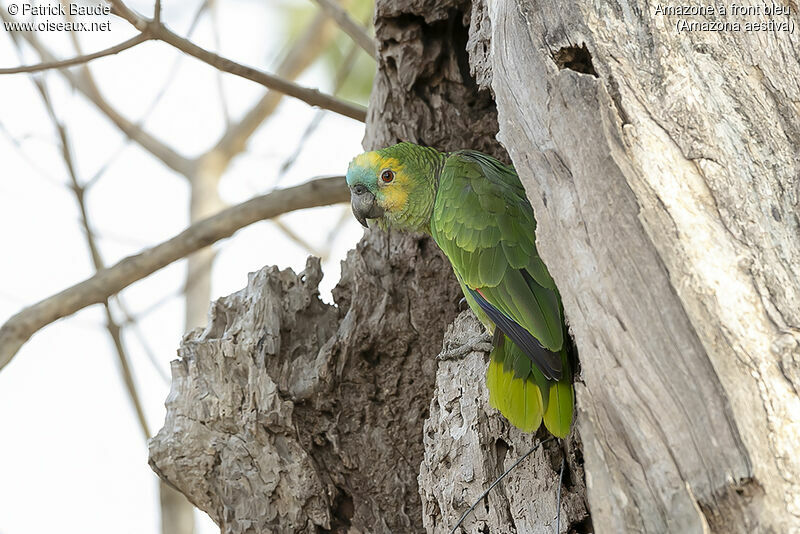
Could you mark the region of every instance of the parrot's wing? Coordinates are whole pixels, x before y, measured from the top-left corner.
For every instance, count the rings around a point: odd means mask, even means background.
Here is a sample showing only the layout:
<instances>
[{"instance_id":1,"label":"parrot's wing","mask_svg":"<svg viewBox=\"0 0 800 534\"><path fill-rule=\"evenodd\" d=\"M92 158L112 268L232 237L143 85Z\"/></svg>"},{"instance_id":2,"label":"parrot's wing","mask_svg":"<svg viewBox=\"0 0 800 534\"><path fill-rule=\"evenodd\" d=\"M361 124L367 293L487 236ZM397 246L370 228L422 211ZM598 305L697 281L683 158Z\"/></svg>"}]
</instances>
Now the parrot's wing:
<instances>
[{"instance_id":1,"label":"parrot's wing","mask_svg":"<svg viewBox=\"0 0 800 534\"><path fill-rule=\"evenodd\" d=\"M560 379L563 368L561 350L564 344L564 337L559 300L554 283L538 255L535 245L535 218L518 177L513 169L488 156L473 151L461 151L448 156L439 177L439 185L431 222L433 237L448 257L460 279L486 314L523 351L548 379Z\"/></svg>"},{"instance_id":2,"label":"parrot's wing","mask_svg":"<svg viewBox=\"0 0 800 534\"><path fill-rule=\"evenodd\" d=\"M543 347L535 337L518 323L487 301L480 290L475 290L467 288L473 298L480 307L502 332L512 340L537 366L548 379L561 379L562 370L560 354ZM529 363L519 362L522 366L519 372L524 377L530 369Z\"/></svg>"}]
</instances>

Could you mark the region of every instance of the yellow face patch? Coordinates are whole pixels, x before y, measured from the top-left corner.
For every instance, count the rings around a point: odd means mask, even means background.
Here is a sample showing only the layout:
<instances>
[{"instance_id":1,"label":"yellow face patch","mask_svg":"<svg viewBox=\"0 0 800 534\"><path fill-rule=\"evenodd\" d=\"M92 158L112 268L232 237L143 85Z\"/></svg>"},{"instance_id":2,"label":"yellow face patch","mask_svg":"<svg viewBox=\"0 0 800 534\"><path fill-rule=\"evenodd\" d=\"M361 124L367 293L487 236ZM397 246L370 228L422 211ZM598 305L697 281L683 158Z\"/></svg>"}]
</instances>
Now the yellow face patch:
<instances>
[{"instance_id":1,"label":"yellow face patch","mask_svg":"<svg viewBox=\"0 0 800 534\"><path fill-rule=\"evenodd\" d=\"M385 210L391 212L402 209L406 204L408 197L407 184L408 186L408 178L403 171L404 167L398 159L391 157L387 157L381 156L379 152L373 151L361 154L354 159L351 165L374 170L378 186L381 192L378 199L379 205ZM395 174L394 181L387 183L383 182L380 178L380 174L387 169L392 170Z\"/></svg>"},{"instance_id":2,"label":"yellow face patch","mask_svg":"<svg viewBox=\"0 0 800 534\"><path fill-rule=\"evenodd\" d=\"M377 163L378 174L387 169L392 170L395 174L393 182L385 183L379 180L379 185L383 194L383 199L382 206L385 210L390 212L400 210L405 207L408 197L407 185L409 180L403 171L404 167L400 161L395 158L379 156Z\"/></svg>"},{"instance_id":3,"label":"yellow face patch","mask_svg":"<svg viewBox=\"0 0 800 534\"><path fill-rule=\"evenodd\" d=\"M405 205L408 198L408 192L401 182L400 177L403 175L396 175L395 179L391 184L387 184L383 189L383 194L384 200L381 206L387 211L394 211L402 209Z\"/></svg>"}]
</instances>

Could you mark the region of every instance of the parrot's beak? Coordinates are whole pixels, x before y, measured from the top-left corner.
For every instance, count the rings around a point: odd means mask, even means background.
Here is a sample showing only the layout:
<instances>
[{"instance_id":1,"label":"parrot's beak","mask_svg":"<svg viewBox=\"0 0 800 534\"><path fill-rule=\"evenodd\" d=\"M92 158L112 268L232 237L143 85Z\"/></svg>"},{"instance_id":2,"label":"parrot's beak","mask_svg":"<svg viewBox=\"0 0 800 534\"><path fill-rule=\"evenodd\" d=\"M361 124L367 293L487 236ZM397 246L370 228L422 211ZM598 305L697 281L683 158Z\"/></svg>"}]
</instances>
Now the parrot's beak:
<instances>
[{"instance_id":1,"label":"parrot's beak","mask_svg":"<svg viewBox=\"0 0 800 534\"><path fill-rule=\"evenodd\" d=\"M351 188L351 205L354 216L362 226L368 228L367 219L373 219L383 217L384 211L377 203L374 195L363 186L358 185Z\"/></svg>"}]
</instances>

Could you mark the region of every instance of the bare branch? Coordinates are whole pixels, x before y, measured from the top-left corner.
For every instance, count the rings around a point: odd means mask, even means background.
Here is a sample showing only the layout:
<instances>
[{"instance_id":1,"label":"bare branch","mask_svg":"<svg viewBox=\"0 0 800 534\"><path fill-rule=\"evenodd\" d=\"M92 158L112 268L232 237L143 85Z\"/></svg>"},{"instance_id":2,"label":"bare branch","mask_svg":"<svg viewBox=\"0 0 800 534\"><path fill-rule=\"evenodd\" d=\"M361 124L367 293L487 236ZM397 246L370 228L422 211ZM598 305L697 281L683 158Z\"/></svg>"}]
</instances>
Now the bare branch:
<instances>
[{"instance_id":1,"label":"bare branch","mask_svg":"<svg viewBox=\"0 0 800 534\"><path fill-rule=\"evenodd\" d=\"M189 41L182 38L162 26L156 35L157 38L194 57L201 60L218 69L255 82L305 102L310 105L329 110L362 122L366 121L366 109L362 106L345 101L320 92L315 89L307 88L281 78L235 62L206 50Z\"/></svg>"},{"instance_id":2,"label":"bare branch","mask_svg":"<svg viewBox=\"0 0 800 534\"><path fill-rule=\"evenodd\" d=\"M146 440L152 437L144 412L142 404L137 391L130 366L130 361L124 346L121 335L121 329L114 319L107 299L103 304L107 321L106 326L115 347L115 351L117 355L124 383L127 391L135 410L139 426Z\"/></svg>"},{"instance_id":3,"label":"bare branch","mask_svg":"<svg viewBox=\"0 0 800 534\"><path fill-rule=\"evenodd\" d=\"M324 111L319 110L308 125L301 137L293 152L285 159L280 168L275 182L272 186L276 187L297 160L301 153L306 143L316 130L325 115ZM353 43L350 49L336 73L333 94L335 95L339 92L353 68L357 57L358 47Z\"/></svg>"},{"instance_id":4,"label":"bare branch","mask_svg":"<svg viewBox=\"0 0 800 534\"><path fill-rule=\"evenodd\" d=\"M142 129L140 125L134 123L127 119L108 103L90 77L85 71L80 73L60 68L60 71L75 89L81 93L89 100L117 126L120 130L171 169L185 176L190 172L193 162ZM25 31L10 32L11 37L16 40L21 36L29 43L46 62L54 62L58 60L38 39L33 32ZM7 22L11 20L7 15L5 10L0 10L0 18Z\"/></svg>"},{"instance_id":5,"label":"bare branch","mask_svg":"<svg viewBox=\"0 0 800 534\"><path fill-rule=\"evenodd\" d=\"M365 28L351 18L345 9L331 0L313 0L318 4L320 8L336 21L340 28L371 57L375 58L376 54L376 45L374 39L370 37Z\"/></svg>"},{"instance_id":6,"label":"bare branch","mask_svg":"<svg viewBox=\"0 0 800 534\"><path fill-rule=\"evenodd\" d=\"M179 54L172 63L172 67L168 71L170 73L153 99L143 113L138 116L137 121L134 125L136 128L140 128L150 116L156 108L176 77L179 71L179 66L185 57L183 54ZM130 141L136 141L129 134L126 138L92 177L85 182L84 188L87 189L93 186L103 175L109 167L119 156L125 149ZM187 35L191 36L195 30L203 13L210 8L210 1L206 0L201 5L196 12L187 32ZM91 86L96 88L97 86L87 64L84 67L84 74ZM74 36L74 32L69 33L77 49L80 51L80 43ZM147 146L139 145L147 150Z\"/></svg>"},{"instance_id":7,"label":"bare branch","mask_svg":"<svg viewBox=\"0 0 800 534\"><path fill-rule=\"evenodd\" d=\"M34 79L35 84L41 96L49 116L59 136L62 157L70 177L73 191L75 195L92 260L96 271L104 270L104 265L90 224L84 196L84 191L79 183L73 162L69 139L63 124L58 120L46 87L42 81ZM149 439L151 435L130 367L129 359L122 340L120 327L114 319L108 299L104 299L103 304L106 317L106 327L115 348L124 382L137 416L137 420L145 438Z\"/></svg>"},{"instance_id":8,"label":"bare branch","mask_svg":"<svg viewBox=\"0 0 800 534\"><path fill-rule=\"evenodd\" d=\"M329 21L329 16L319 12L312 20L304 32L297 40L290 51L279 64L275 73L283 78L294 79L307 69L320 54L332 37L333 32L326 30L333 26ZM274 112L284 95L277 91L268 90L249 112L244 115L238 122L229 127L209 153L216 153L228 161L244 150L248 140L261 124Z\"/></svg>"},{"instance_id":9,"label":"bare branch","mask_svg":"<svg viewBox=\"0 0 800 534\"><path fill-rule=\"evenodd\" d=\"M72 314L90 305L103 302L126 287L175 261L231 235L240 229L260 220L269 219L290 211L345 202L350 198L343 176L316 179L301 185L272 192L249 200L196 223L169 240L135 255L127 257L113 266L98 272L88 279L22 310L10 318L0 329L0 369L6 366L24 343L41 328L59 319Z\"/></svg>"},{"instance_id":10,"label":"bare branch","mask_svg":"<svg viewBox=\"0 0 800 534\"><path fill-rule=\"evenodd\" d=\"M148 31L154 38L162 41L220 70L255 82L305 102L310 105L315 106L335 112L362 122L366 121L366 109L362 106L341 100L314 89L304 87L274 75L269 74L254 68L243 65L209 51L174 33L162 24L158 24L135 13L126 6L119 0L109 0L114 8L114 12L125 19L142 32Z\"/></svg>"},{"instance_id":11,"label":"bare branch","mask_svg":"<svg viewBox=\"0 0 800 534\"><path fill-rule=\"evenodd\" d=\"M229 108L227 100L223 77L223 73L219 71L215 71L215 78L221 111L225 122L226 128L230 128L232 122ZM221 33L219 25L218 7L218 3L215 2L209 10L209 18L212 34L214 48L218 50L222 50L221 39ZM188 34L186 38L191 38Z\"/></svg>"},{"instance_id":12,"label":"bare branch","mask_svg":"<svg viewBox=\"0 0 800 534\"><path fill-rule=\"evenodd\" d=\"M9 142L14 145L17 150L18 154L39 176L52 184L60 187L65 185L63 182L50 175L48 171L43 168L38 162L27 154L21 141L14 136L1 122L0 124L0 130L6 137Z\"/></svg>"},{"instance_id":13,"label":"bare branch","mask_svg":"<svg viewBox=\"0 0 800 534\"><path fill-rule=\"evenodd\" d=\"M120 308L126 316L126 321L121 325L124 327L136 325L143 318L159 309L172 300L180 298L183 294L193 288L201 278L200 274L204 274L198 269L193 277L188 277L183 286L183 287L164 295L134 315L121 306ZM204 258L204 269L210 269L213 263L207 260L213 260L213 258ZM20 302L18 298L16 302Z\"/></svg>"},{"instance_id":14,"label":"bare branch","mask_svg":"<svg viewBox=\"0 0 800 534\"><path fill-rule=\"evenodd\" d=\"M143 129L141 125L131 121L118 112L101 94L96 86L85 77L77 75L75 86L80 91L127 136L136 142L165 165L180 174L187 176L192 166L192 160L182 155Z\"/></svg>"},{"instance_id":15,"label":"bare branch","mask_svg":"<svg viewBox=\"0 0 800 534\"><path fill-rule=\"evenodd\" d=\"M116 45L100 51L63 60L45 62L33 65L14 67L0 68L0 75L6 74L29 73L58 68L63 68L87 63L95 59L117 54L118 53L131 48L152 38L143 33Z\"/></svg>"},{"instance_id":16,"label":"bare branch","mask_svg":"<svg viewBox=\"0 0 800 534\"><path fill-rule=\"evenodd\" d=\"M119 294L115 298L116 304L123 316L123 321L118 323L121 328L129 328L136 337L146 357L165 385L169 385L170 379L168 375L159 362L153 350L148 342L137 321L132 315Z\"/></svg>"}]
</instances>

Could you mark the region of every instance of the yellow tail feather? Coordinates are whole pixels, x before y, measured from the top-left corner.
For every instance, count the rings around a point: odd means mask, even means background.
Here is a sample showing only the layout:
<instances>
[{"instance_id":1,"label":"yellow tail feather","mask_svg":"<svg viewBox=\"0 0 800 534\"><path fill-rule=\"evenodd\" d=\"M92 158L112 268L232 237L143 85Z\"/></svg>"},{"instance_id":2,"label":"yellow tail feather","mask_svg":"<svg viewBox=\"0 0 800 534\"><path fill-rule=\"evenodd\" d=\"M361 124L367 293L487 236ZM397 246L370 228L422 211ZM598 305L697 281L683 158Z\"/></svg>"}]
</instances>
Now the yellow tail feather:
<instances>
[{"instance_id":1,"label":"yellow tail feather","mask_svg":"<svg viewBox=\"0 0 800 534\"><path fill-rule=\"evenodd\" d=\"M533 432L539 427L542 421L542 397L541 392L537 385L531 380L515 378L512 370L504 371L502 362L493 358L490 362L487 374L487 386L489 390L489 397L490 405L498 410L515 426L526 432Z\"/></svg>"},{"instance_id":2,"label":"yellow tail feather","mask_svg":"<svg viewBox=\"0 0 800 534\"><path fill-rule=\"evenodd\" d=\"M544 422L547 429L556 437L564 437L569 434L573 413L573 391L572 384L568 381L561 381L550 385L549 398L547 410L544 415Z\"/></svg>"}]
</instances>

